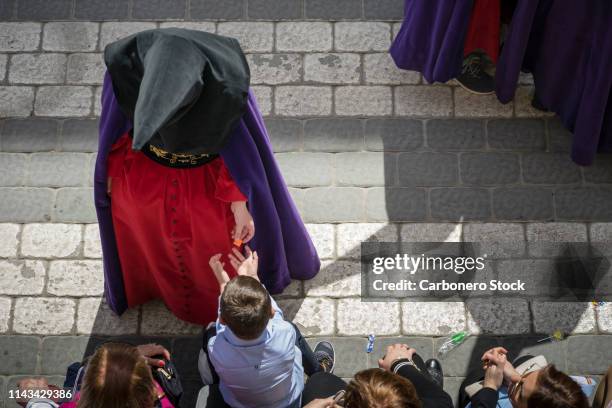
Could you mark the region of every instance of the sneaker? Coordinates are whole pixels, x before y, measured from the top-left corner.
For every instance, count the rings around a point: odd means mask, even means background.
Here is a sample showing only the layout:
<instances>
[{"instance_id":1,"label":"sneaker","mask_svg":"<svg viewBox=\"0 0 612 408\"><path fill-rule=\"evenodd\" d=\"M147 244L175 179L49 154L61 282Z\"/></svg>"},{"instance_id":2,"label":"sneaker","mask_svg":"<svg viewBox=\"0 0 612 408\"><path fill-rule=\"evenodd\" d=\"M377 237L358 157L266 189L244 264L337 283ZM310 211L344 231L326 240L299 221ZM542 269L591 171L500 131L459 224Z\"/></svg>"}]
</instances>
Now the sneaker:
<instances>
[{"instance_id":1,"label":"sneaker","mask_svg":"<svg viewBox=\"0 0 612 408\"><path fill-rule=\"evenodd\" d=\"M464 59L461 73L456 79L463 88L472 93L482 95L492 94L495 90L495 82L493 77L485 71L483 59L481 55L477 53L471 53Z\"/></svg>"},{"instance_id":2,"label":"sneaker","mask_svg":"<svg viewBox=\"0 0 612 408\"><path fill-rule=\"evenodd\" d=\"M319 363L325 373L333 373L335 365L335 352L333 346L330 342L325 341L321 341L315 345L314 352L315 357Z\"/></svg>"},{"instance_id":3,"label":"sneaker","mask_svg":"<svg viewBox=\"0 0 612 408\"><path fill-rule=\"evenodd\" d=\"M435 383L439 385L443 389L443 374L441 365L439 361L435 359L430 359L425 362L426 369L429 374Z\"/></svg>"}]
</instances>

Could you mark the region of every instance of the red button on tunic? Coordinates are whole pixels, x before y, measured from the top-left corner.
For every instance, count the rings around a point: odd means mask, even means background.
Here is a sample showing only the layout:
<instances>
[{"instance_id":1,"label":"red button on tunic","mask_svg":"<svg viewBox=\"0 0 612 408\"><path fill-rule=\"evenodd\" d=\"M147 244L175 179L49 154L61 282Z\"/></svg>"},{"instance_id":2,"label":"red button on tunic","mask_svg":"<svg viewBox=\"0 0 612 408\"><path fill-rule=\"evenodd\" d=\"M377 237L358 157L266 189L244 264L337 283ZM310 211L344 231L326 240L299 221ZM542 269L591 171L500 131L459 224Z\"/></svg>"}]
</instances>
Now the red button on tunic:
<instances>
[{"instance_id":1,"label":"red button on tunic","mask_svg":"<svg viewBox=\"0 0 612 408\"><path fill-rule=\"evenodd\" d=\"M160 297L169 309L179 318L196 324L205 325L216 319L219 293L218 284L208 263L211 256L217 253L227 254L232 248L231 231L235 223L230 207L232 201L247 201L232 179L221 157L203 165L191 168L173 168L157 163L140 152L131 150L131 138L126 134L113 147L108 161L109 175L112 179L111 188L112 217L129 308ZM228 267L227 271L232 276L234 268ZM228 259L224 260L229 267Z\"/></svg>"}]
</instances>

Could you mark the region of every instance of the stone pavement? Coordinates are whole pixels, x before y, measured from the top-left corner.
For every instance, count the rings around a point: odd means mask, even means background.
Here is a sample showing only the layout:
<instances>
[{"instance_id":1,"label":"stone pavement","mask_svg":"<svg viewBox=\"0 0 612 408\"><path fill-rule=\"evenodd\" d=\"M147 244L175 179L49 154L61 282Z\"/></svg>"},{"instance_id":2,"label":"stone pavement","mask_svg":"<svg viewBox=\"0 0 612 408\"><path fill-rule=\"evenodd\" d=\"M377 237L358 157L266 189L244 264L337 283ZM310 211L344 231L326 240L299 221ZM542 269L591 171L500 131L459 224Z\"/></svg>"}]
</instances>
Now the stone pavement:
<instances>
[{"instance_id":1,"label":"stone pavement","mask_svg":"<svg viewBox=\"0 0 612 408\"><path fill-rule=\"evenodd\" d=\"M492 344L503 344L515 354L521 351L541 352L569 373L601 374L609 363L612 344L612 305L594 307L590 304L530 302L518 300L418 303L406 299L381 303L360 303L359 250L360 241L450 241L526 243L544 241L585 242L612 257L612 156L602 156L592 168L578 168L569 159L570 136L556 119L530 108L531 80L523 76L514 102L503 106L491 96L471 96L453 83L426 85L418 73L397 71L386 52L402 14L401 0L224 0L154 1L132 0L10 0L0 3L0 151L0 357L0 408L17 406L6 396L20 376L40 374L61 382L67 364L80 359L108 336L123 336L135 341L159 341L174 351L189 392L184 406L189 406L199 385L195 363L201 329L174 319L159 302L142 306L118 318L111 314L101 298L103 289L99 242L91 186L97 139L100 87L104 70L100 54L105 44L133 32L154 27L185 26L237 37L248 54L254 88L283 173L325 265L313 281L293 283L278 299L285 311L313 341L330 337L338 349L338 374L344 377L375 364L385 345L401 337L427 358L433 355L442 337L459 329L475 334L444 361L447 387L454 397L467 368L476 364L482 350ZM557 327L574 334L560 343L536 343ZM377 334L374 354L365 354L366 336Z\"/></svg>"}]
</instances>

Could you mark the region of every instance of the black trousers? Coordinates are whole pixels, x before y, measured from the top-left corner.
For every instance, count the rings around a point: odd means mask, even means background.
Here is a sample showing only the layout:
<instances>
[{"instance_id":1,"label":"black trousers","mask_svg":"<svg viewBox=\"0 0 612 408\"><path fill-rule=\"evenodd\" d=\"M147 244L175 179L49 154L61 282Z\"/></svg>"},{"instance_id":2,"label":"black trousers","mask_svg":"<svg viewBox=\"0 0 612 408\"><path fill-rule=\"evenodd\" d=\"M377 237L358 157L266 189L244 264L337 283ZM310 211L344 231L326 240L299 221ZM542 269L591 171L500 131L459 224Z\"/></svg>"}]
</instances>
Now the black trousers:
<instances>
[{"instance_id":1,"label":"black trousers","mask_svg":"<svg viewBox=\"0 0 612 408\"><path fill-rule=\"evenodd\" d=\"M484 370L480 369L475 369L469 372L460 387L459 394L459 407L462 408L466 407L470 401L470 396L466 393L465 388L470 385L483 380L484 378ZM513 361L514 368L519 365L532 358L532 355L526 355L524 356L520 356Z\"/></svg>"},{"instance_id":2,"label":"black trousers","mask_svg":"<svg viewBox=\"0 0 612 408\"><path fill-rule=\"evenodd\" d=\"M346 388L347 383L336 375L322 372L316 374L309 378L305 386L302 396L302 407L315 399L322 399L334 396L337 392ZM426 368L424 361L419 355L415 353L412 358L413 362L421 371L424 376L433 381Z\"/></svg>"},{"instance_id":3,"label":"black trousers","mask_svg":"<svg viewBox=\"0 0 612 408\"><path fill-rule=\"evenodd\" d=\"M314 353L296 325L290 322L294 328L296 333L296 338L295 345L300 349L302 356L302 364L306 375L312 376L323 370L315 357ZM219 388L219 377L209 357L208 359L209 364L213 378L213 384L209 386L209 393L207 401L207 408L223 408L230 407L224 401ZM208 351L207 346L210 339L216 335L216 327L212 325L208 329L204 331L202 348L208 358Z\"/></svg>"}]
</instances>

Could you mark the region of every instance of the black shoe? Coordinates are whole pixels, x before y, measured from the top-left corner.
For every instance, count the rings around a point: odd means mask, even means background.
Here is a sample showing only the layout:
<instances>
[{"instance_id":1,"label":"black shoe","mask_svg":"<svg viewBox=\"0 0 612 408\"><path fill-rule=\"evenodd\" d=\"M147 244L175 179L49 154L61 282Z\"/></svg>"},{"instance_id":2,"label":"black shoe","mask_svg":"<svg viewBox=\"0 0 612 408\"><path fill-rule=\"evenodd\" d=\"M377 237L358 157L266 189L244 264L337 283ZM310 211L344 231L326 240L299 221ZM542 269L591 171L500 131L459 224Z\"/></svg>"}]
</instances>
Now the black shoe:
<instances>
[{"instance_id":1,"label":"black shoe","mask_svg":"<svg viewBox=\"0 0 612 408\"><path fill-rule=\"evenodd\" d=\"M430 359L425 362L426 369L429 374L432 378L434 382L443 388L443 374L442 367L439 361L435 359Z\"/></svg>"},{"instance_id":2,"label":"black shoe","mask_svg":"<svg viewBox=\"0 0 612 408\"><path fill-rule=\"evenodd\" d=\"M315 357L319 363L325 373L333 373L335 365L335 351L332 344L326 341L321 341L315 345L314 352Z\"/></svg>"},{"instance_id":3,"label":"black shoe","mask_svg":"<svg viewBox=\"0 0 612 408\"><path fill-rule=\"evenodd\" d=\"M470 54L464 59L461 73L456 79L463 88L472 93L482 95L492 94L495 90L495 82L493 77L484 70L482 57L477 53Z\"/></svg>"}]
</instances>

